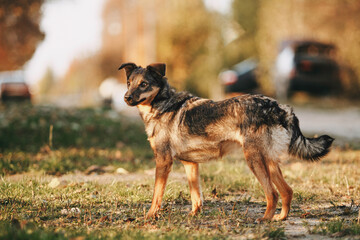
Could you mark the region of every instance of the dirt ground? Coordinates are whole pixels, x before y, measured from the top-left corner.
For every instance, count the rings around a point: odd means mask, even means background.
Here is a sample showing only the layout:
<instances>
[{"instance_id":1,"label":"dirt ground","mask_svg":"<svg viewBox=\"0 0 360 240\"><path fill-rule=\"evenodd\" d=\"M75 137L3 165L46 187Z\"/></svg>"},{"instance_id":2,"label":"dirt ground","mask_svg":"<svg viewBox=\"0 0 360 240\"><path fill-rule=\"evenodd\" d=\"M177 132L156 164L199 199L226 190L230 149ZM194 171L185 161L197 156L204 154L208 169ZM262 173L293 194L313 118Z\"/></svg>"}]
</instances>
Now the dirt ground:
<instances>
[{"instance_id":1,"label":"dirt ground","mask_svg":"<svg viewBox=\"0 0 360 240\"><path fill-rule=\"evenodd\" d=\"M338 215L344 217L341 208L337 208L330 204L318 204L310 206L306 205L293 206L288 219L284 221L282 226L287 239L304 239L308 240L317 239L329 239L329 236L325 236L317 234L309 234L309 230L315 226L320 224L323 220L322 214L326 211L326 215L333 216ZM155 169L151 169L140 173L116 174L104 173L106 174L95 174L87 175L81 172L68 174L58 177L47 175L32 174L32 173L19 174L3 177L7 181L17 181L35 179L40 182L47 184L54 179L59 180L59 184L66 185L77 183L83 183L90 182L100 184L112 184L116 183L137 184L141 182L153 181L155 172ZM255 219L264 212L266 206L256 200L249 203L238 203L241 212L245 212L251 218ZM212 203L216 203L216 207L231 211L232 206L234 205L223 199L205 199L203 212L211 211L213 207L205 205ZM176 171L170 173L169 182L181 182L183 183L187 181L185 173ZM189 202L184 204L174 204L173 206L176 211L187 212L191 211L191 206ZM316 212L320 214L319 216L307 218L305 219L302 213L304 209L310 212ZM239 196L234 196L233 203L238 200ZM252 238L250 234L249 236L244 236L244 239ZM169 204L165 200L163 205ZM353 209L352 211L359 211L359 209ZM360 239L360 236L357 237L352 239Z\"/></svg>"}]
</instances>

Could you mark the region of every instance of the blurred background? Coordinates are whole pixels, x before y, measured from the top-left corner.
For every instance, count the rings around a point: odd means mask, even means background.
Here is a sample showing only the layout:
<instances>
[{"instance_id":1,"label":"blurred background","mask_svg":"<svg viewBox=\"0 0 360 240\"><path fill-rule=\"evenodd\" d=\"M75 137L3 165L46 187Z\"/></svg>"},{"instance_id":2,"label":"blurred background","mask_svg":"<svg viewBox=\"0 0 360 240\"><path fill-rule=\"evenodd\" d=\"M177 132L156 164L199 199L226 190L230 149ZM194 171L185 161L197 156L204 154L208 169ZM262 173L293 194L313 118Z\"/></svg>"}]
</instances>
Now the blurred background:
<instances>
[{"instance_id":1,"label":"blurred background","mask_svg":"<svg viewBox=\"0 0 360 240\"><path fill-rule=\"evenodd\" d=\"M201 96L217 99L248 92L261 93L286 100L296 97L319 96L352 99L359 97L360 54L360 2L349 0L281 0L228 0L224 1L206 0L180 1L142 0L0 0L0 70L1 96L3 100L16 97L30 99L33 104L49 103L61 106L99 106L105 102L120 110L125 108L123 99L125 77L123 71L116 71L123 62L132 62L145 66L153 62L163 62L167 64L167 75L171 85L180 90L187 90Z\"/></svg>"},{"instance_id":2,"label":"blurred background","mask_svg":"<svg viewBox=\"0 0 360 240\"><path fill-rule=\"evenodd\" d=\"M248 93L258 93L268 95L293 106L305 133L327 133L360 143L360 21L360 2L349 0L227 0L219 1L213 0L173 1L155 0L0 0L0 124L3 129L13 126L20 136L39 125L45 130L40 144L46 143L50 125L54 124L54 132L60 132L66 126L72 131L74 126L81 126L92 121L90 117L80 111L77 117L86 123L73 122L74 110L68 117L69 125L60 126L55 119L61 119L62 108L87 108L98 114L97 109L110 110L114 113L138 117L138 109L129 107L122 101L126 90L126 80L124 71L118 71L118 67L125 62L132 62L144 66L154 62L163 62L167 64L167 76L171 85L179 90L187 90L199 96L217 100ZM19 100L33 106L37 120L20 113ZM9 131L0 142L5 147L9 145L9 135L17 135ZM24 131L10 118L24 122ZM52 110L44 110L41 106L51 106ZM89 130L84 128L84 137ZM349 144L346 139L341 145Z\"/></svg>"}]
</instances>

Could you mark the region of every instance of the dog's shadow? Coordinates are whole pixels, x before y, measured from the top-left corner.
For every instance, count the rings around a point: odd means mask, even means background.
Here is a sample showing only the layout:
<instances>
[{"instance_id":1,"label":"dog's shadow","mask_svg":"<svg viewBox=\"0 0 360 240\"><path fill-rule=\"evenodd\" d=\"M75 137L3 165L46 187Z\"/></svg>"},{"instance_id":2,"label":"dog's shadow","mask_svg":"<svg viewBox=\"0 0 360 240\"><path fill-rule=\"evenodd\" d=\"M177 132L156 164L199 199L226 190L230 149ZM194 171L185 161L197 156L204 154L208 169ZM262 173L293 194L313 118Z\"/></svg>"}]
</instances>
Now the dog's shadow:
<instances>
[{"instance_id":1,"label":"dog's shadow","mask_svg":"<svg viewBox=\"0 0 360 240\"><path fill-rule=\"evenodd\" d=\"M202 210L200 213L194 216L188 215L191 211L191 201L187 200L175 201L164 201L161 212L161 216L159 219L163 218L167 219L169 215L176 216L188 217L193 220L210 221L225 219L229 220L234 219L241 222L250 224L255 222L256 219L262 216L266 209L266 201L249 201L245 200L233 201L228 201L221 199L214 198L212 199L204 200ZM290 220L299 219L305 220L308 219L313 219L326 220L338 217L345 218L356 218L360 209L360 205L355 205L353 202L349 204L335 205L328 203L322 204L309 208L309 203L294 203L290 211L289 218ZM281 200L276 208L276 214L279 214L281 210Z\"/></svg>"}]
</instances>

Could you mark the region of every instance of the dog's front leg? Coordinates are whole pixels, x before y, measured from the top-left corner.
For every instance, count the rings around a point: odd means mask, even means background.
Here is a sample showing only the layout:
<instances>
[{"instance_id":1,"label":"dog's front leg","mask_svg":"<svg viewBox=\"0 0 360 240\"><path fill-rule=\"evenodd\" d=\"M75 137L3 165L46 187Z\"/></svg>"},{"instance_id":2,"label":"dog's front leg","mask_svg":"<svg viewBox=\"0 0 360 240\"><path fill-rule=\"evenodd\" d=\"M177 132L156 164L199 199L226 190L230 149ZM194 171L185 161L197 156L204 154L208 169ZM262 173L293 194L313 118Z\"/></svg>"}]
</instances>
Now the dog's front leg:
<instances>
[{"instance_id":1,"label":"dog's front leg","mask_svg":"<svg viewBox=\"0 0 360 240\"><path fill-rule=\"evenodd\" d=\"M203 202L200 183L200 178L198 166L200 164L192 162L182 161L181 161L183 164L185 168L190 189L192 204L192 210L189 215L194 215L201 211L202 204Z\"/></svg>"},{"instance_id":2,"label":"dog's front leg","mask_svg":"<svg viewBox=\"0 0 360 240\"><path fill-rule=\"evenodd\" d=\"M160 210L161 206L162 199L164 192L168 176L171 170L172 165L173 161L170 155L171 154L156 154L156 164L155 183L154 192L152 202L152 204L146 216L147 220L149 218L155 217L158 211Z\"/></svg>"}]
</instances>

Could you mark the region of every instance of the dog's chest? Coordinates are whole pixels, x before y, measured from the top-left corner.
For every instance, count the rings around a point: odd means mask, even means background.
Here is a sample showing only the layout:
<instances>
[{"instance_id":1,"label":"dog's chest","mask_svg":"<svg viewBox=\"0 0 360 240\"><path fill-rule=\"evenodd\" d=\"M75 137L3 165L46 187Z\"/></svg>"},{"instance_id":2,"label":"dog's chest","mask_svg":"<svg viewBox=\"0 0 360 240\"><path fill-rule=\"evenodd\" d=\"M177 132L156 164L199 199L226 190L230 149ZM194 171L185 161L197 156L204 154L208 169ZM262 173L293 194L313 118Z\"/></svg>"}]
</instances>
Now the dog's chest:
<instances>
[{"instance_id":1,"label":"dog's chest","mask_svg":"<svg viewBox=\"0 0 360 240\"><path fill-rule=\"evenodd\" d=\"M169 137L171 127L169 127L170 124L159 119L150 118L146 123L145 121L145 130L147 134L149 140L152 139L153 143L159 145L169 144L169 140L170 136ZM152 144L152 147L156 146L154 145Z\"/></svg>"},{"instance_id":2,"label":"dog's chest","mask_svg":"<svg viewBox=\"0 0 360 240\"><path fill-rule=\"evenodd\" d=\"M145 124L145 128L148 138L152 138L156 137L156 136L158 133L156 131L158 123L155 121L149 120L151 121L149 121Z\"/></svg>"}]
</instances>

